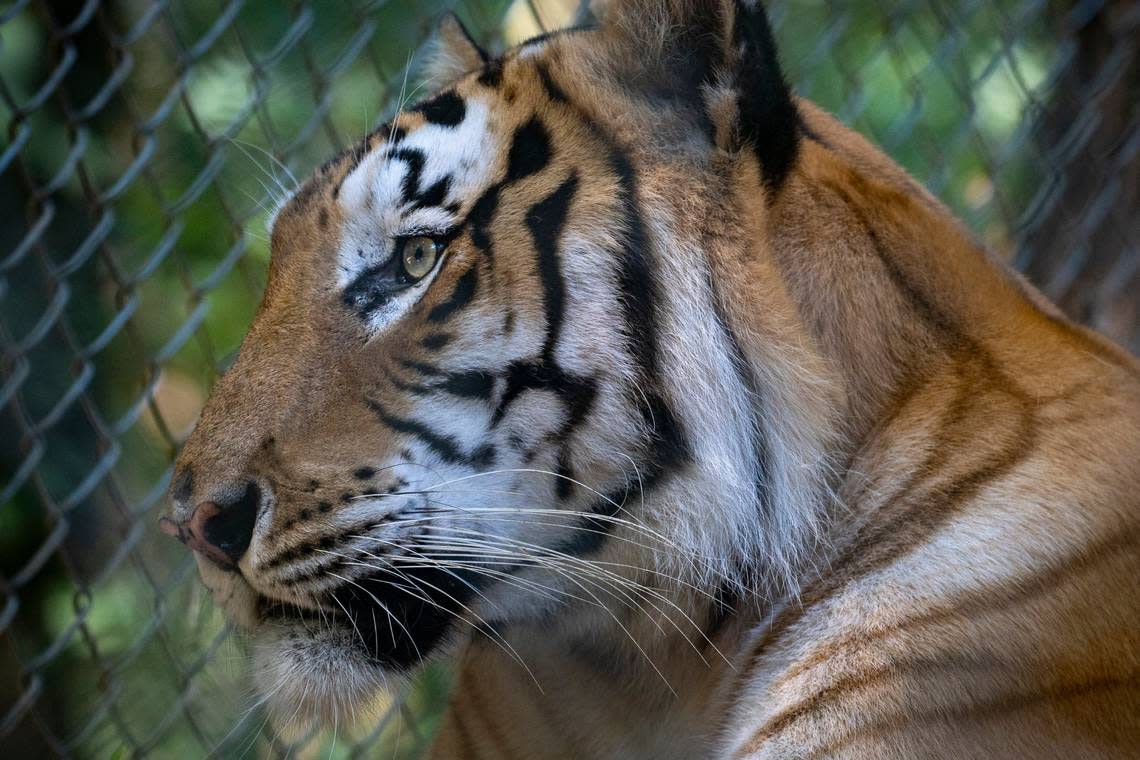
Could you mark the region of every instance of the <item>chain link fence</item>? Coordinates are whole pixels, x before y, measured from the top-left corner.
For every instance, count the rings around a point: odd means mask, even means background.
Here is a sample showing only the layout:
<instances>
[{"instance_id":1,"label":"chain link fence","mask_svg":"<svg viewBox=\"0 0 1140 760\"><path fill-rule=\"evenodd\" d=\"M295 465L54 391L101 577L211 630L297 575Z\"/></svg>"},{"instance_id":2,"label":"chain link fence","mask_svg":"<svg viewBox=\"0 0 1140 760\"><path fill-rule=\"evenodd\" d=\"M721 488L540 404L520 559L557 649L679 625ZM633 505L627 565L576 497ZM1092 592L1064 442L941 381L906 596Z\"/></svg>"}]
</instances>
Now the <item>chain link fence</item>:
<instances>
[{"instance_id":1,"label":"chain link fence","mask_svg":"<svg viewBox=\"0 0 1140 760\"><path fill-rule=\"evenodd\" d=\"M0 744L6 757L54 755L92 758L151 756L415 757L429 740L447 695L448 668L436 665L413 684L376 697L375 720L288 735L267 724L245 677L247 653L199 586L188 552L156 531L173 457L253 314L267 267L266 214L302 174L388 117L398 95L425 92L416 72L434 16L452 7L481 39L500 47L582 16L579 0L417 2L413 0L316 2L268 0L18 0L0 11L0 333ZM990 247L1021 269L1071 315L1140 350L1140 4L1134 0L855 0L772 0L769 5L790 77L800 90L878 142L954 208Z\"/></svg>"}]
</instances>

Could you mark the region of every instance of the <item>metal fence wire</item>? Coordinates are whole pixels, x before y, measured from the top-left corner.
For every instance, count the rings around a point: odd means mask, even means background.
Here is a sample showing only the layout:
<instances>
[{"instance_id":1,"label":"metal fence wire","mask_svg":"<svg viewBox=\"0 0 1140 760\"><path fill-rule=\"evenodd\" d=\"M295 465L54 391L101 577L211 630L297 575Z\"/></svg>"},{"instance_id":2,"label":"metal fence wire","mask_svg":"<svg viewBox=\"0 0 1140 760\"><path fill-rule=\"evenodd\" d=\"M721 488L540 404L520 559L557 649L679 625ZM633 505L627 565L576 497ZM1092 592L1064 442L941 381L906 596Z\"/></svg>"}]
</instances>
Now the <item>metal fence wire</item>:
<instances>
[{"instance_id":1,"label":"metal fence wire","mask_svg":"<svg viewBox=\"0 0 1140 760\"><path fill-rule=\"evenodd\" d=\"M454 8L478 36L498 47L572 21L584 12L579 0L425 2L414 0L313 2L269 0L16 0L0 13L0 375L0 744L6 757L246 756L413 757L429 739L446 698L448 668L436 665L413 684L376 697L377 721L287 734L267 725L245 678L247 652L198 585L189 553L156 530L174 456L258 303L267 264L266 213L299 176L388 117L399 92L425 92L416 72L433 20L443 8ZM1140 5L1136 0L772 0L768 3L790 77L798 89L876 141L953 207L994 251L1014 263L1073 316L1136 350L1140 347Z\"/></svg>"}]
</instances>

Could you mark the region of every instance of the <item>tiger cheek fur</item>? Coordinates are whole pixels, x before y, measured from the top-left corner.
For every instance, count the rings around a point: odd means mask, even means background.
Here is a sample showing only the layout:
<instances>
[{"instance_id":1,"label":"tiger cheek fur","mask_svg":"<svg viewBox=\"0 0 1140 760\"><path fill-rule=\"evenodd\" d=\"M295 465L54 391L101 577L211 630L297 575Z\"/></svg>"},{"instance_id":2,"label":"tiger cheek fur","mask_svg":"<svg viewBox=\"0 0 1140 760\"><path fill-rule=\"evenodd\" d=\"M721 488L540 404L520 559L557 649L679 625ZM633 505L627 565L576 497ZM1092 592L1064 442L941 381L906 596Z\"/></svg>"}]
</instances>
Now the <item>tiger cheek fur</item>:
<instances>
[{"instance_id":1,"label":"tiger cheek fur","mask_svg":"<svg viewBox=\"0 0 1140 760\"><path fill-rule=\"evenodd\" d=\"M1139 745L1140 561L1140 372L1134 359L1065 320L1037 293L976 245L942 205L873 146L788 90L762 6L754 0L611 0L601 26L546 35L492 58L451 18L444 19L432 71L444 88L322 166L275 215L267 293L234 366L220 381L178 462L166 530L196 550L202 578L226 613L253 634L254 681L278 716L337 721L364 708L378 689L442 652L458 655L456 686L433 754L437 757L854 757L1079 754L1122 756Z\"/></svg>"}]
</instances>

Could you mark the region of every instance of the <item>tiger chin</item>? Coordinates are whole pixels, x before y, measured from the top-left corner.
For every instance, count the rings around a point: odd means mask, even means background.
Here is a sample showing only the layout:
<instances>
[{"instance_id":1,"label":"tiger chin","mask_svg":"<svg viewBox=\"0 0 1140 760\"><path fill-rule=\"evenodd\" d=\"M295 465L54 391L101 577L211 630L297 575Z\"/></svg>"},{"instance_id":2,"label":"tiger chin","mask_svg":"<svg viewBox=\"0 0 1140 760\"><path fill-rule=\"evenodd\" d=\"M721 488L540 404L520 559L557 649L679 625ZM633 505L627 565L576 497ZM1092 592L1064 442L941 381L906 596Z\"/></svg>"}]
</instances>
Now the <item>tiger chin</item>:
<instances>
[{"instance_id":1,"label":"tiger chin","mask_svg":"<svg viewBox=\"0 0 1140 760\"><path fill-rule=\"evenodd\" d=\"M195 551L205 586L253 639L255 683L277 715L338 722L367 708L379 690L434 657L453 656L457 674L433 758L1125 757L1140 745L1140 368L1134 358L1068 320L1018 276L980 247L945 207L875 147L787 88L762 6L748 0L611 0L598 26L552 33L492 57L451 16L443 21L431 73L440 90L319 168L274 215L267 292L234 365L219 382L177 463L166 530Z\"/></svg>"}]
</instances>

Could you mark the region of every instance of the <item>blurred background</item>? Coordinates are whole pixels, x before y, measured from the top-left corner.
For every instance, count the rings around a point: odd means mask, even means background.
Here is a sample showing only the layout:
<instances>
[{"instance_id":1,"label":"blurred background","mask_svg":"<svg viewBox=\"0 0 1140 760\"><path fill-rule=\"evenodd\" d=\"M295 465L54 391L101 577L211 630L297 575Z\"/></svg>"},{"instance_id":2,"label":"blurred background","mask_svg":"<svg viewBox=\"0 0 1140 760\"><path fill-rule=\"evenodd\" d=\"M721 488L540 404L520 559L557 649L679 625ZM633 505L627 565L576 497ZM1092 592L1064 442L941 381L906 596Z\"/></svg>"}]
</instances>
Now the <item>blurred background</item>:
<instances>
[{"instance_id":1,"label":"blurred background","mask_svg":"<svg viewBox=\"0 0 1140 760\"><path fill-rule=\"evenodd\" d=\"M246 675L247 654L197 583L190 554L155 529L175 454L253 315L267 267L266 215L298 177L390 116L400 92L426 93L417 69L435 17L453 8L480 39L497 49L588 15L581 0L375 0L17 0L0 11L0 624L0 751L6 757L415 757L429 740L447 696L448 667L437 665L410 687L376 697L375 718L327 731L278 735L255 704ZM1140 343L1140 7L1136 0L770 0L769 9L795 87L879 143L954 209L994 251L1020 269L1073 316L1137 351Z\"/></svg>"}]
</instances>

